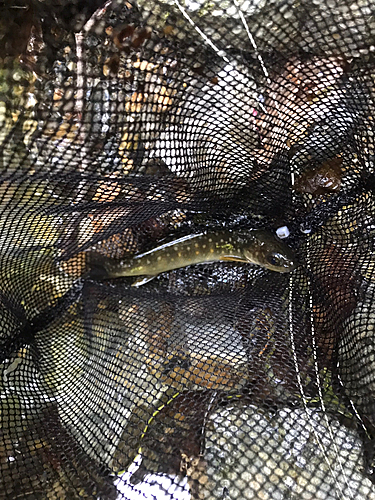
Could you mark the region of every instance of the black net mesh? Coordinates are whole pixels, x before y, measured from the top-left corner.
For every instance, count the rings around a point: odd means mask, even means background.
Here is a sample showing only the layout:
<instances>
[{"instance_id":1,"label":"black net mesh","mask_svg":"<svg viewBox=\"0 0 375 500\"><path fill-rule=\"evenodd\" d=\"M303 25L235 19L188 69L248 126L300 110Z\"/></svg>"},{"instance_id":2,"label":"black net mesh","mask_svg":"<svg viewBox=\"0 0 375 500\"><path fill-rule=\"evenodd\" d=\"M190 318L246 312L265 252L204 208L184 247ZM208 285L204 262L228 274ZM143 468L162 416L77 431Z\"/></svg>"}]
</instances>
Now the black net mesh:
<instances>
[{"instance_id":1,"label":"black net mesh","mask_svg":"<svg viewBox=\"0 0 375 500\"><path fill-rule=\"evenodd\" d=\"M375 193L374 151L375 1L369 0L89 0L2 0L0 10L0 499L230 499L295 500L375 499Z\"/></svg>"}]
</instances>

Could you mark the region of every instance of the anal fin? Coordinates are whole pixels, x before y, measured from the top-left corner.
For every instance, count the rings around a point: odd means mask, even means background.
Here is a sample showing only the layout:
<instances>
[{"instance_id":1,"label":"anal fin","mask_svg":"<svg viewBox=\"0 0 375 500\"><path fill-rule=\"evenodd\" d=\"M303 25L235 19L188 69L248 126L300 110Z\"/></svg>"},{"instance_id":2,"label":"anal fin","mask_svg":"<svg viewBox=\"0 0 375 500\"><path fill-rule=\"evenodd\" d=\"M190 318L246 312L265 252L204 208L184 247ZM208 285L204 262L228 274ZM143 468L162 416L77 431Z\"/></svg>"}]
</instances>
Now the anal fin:
<instances>
[{"instance_id":1,"label":"anal fin","mask_svg":"<svg viewBox=\"0 0 375 500\"><path fill-rule=\"evenodd\" d=\"M131 286L137 288L149 282L155 278L157 276L155 275L148 275L146 276L145 276L137 278Z\"/></svg>"}]
</instances>

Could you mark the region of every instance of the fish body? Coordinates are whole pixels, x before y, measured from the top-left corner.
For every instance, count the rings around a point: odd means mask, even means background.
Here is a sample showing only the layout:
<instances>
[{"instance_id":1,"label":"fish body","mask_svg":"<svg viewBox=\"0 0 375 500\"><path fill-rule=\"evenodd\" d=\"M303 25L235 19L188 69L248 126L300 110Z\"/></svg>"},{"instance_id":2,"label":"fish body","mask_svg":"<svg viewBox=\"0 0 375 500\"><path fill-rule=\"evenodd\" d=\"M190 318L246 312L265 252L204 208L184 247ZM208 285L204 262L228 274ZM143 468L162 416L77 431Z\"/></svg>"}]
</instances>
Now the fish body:
<instances>
[{"instance_id":1,"label":"fish body","mask_svg":"<svg viewBox=\"0 0 375 500\"><path fill-rule=\"evenodd\" d=\"M144 253L137 254L131 258L118 261L107 258L102 259L101 265L105 268L106 278L113 278L129 276L145 276L148 277L137 285L143 284L159 274L168 271L196 264L223 261L235 261L256 264L268 269L279 272L291 272L296 266L296 259L291 249L283 242L270 232L265 230L253 230L245 232L238 232L222 231L192 234L164 244Z\"/></svg>"}]
</instances>

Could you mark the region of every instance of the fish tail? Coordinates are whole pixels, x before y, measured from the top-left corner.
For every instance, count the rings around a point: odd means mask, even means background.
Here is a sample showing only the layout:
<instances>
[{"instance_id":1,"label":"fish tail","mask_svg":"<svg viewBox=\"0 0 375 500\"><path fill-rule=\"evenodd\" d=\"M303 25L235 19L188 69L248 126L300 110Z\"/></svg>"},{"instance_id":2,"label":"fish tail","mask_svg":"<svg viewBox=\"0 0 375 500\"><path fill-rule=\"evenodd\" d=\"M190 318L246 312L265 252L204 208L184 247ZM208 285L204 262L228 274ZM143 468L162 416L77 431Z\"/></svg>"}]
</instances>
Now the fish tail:
<instances>
[{"instance_id":1,"label":"fish tail","mask_svg":"<svg viewBox=\"0 0 375 500\"><path fill-rule=\"evenodd\" d=\"M133 259L129 259L129 261L123 261L118 262L113 259L103 255L97 252L90 252L87 260L89 268L89 276L94 279L107 279L117 277L132 276Z\"/></svg>"},{"instance_id":2,"label":"fish tail","mask_svg":"<svg viewBox=\"0 0 375 500\"><path fill-rule=\"evenodd\" d=\"M109 262L108 261L109 259L101 254L96 252L90 252L87 257L87 261L89 269L89 277L95 279L102 279L109 278L108 267Z\"/></svg>"}]
</instances>

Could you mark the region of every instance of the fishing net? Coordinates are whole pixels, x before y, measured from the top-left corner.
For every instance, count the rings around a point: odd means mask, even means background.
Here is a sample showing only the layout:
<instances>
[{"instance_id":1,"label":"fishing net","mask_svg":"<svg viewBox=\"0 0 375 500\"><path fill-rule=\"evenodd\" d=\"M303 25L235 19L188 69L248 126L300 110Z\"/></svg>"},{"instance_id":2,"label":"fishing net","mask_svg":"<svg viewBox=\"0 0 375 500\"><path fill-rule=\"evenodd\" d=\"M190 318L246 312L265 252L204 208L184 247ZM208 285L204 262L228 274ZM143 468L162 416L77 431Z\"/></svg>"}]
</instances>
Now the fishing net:
<instances>
[{"instance_id":1,"label":"fishing net","mask_svg":"<svg viewBox=\"0 0 375 500\"><path fill-rule=\"evenodd\" d=\"M137 0L4 0L0 4L0 499L264 499L375 499L375 256L374 140L375 4L372 0ZM243 245L243 236L261 232L294 256L295 264L282 272L242 259L192 262L194 256L212 243L210 235L220 234L222 246ZM144 253L158 270L130 276L120 270ZM171 252L181 253L183 260L171 270ZM203 236L198 243L185 246L195 234ZM251 255L265 248L259 244Z\"/></svg>"}]
</instances>

